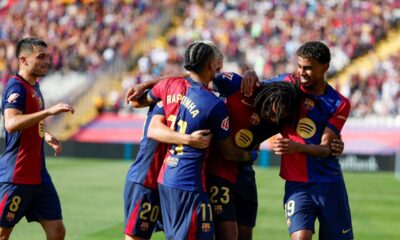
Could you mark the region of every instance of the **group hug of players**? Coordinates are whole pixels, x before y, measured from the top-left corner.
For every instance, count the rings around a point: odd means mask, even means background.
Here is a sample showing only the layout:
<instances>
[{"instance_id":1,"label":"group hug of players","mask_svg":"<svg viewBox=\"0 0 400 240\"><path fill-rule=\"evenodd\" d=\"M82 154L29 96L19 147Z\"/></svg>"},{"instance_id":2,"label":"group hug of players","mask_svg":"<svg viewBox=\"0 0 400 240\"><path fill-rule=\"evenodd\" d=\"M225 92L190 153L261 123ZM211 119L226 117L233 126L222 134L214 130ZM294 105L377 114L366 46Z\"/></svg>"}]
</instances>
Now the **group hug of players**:
<instances>
[{"instance_id":1,"label":"group hug of players","mask_svg":"<svg viewBox=\"0 0 400 240\"><path fill-rule=\"evenodd\" d=\"M312 239L316 217L320 223L319 239L353 239L350 211L345 185L337 157L343 151L343 143L340 139L340 132L349 114L350 108L349 101L325 82L325 74L328 70L330 59L329 49L322 42L307 42L298 49L298 72L291 74L285 74L260 82L253 71L246 72L243 77L235 73L221 72L223 65L223 55L212 42L200 41L191 44L185 51L184 67L189 73L135 85L128 92L125 99L134 107L149 107L138 155L128 172L124 191L125 213L125 239L150 239L153 232L161 227L165 233L166 239L252 239L252 230L256 223L258 203L255 175L252 165L257 158L260 143L278 133L282 136L273 140L273 151L281 156L281 177L286 180L284 202L284 208L291 239Z\"/></svg>"}]
</instances>

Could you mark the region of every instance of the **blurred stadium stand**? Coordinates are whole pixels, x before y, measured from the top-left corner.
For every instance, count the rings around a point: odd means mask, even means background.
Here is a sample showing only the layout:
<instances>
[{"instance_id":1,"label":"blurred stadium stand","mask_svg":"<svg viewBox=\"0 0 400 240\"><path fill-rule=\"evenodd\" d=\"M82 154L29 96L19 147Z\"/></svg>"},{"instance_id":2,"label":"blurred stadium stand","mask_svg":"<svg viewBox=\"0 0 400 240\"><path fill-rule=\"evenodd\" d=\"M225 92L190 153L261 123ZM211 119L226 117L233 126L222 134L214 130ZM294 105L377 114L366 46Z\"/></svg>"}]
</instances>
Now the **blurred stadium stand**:
<instances>
[{"instance_id":1,"label":"blurred stadium stand","mask_svg":"<svg viewBox=\"0 0 400 240\"><path fill-rule=\"evenodd\" d=\"M343 138L346 144L345 153L349 156L389 156L389 162L394 162L395 153L400 149L400 44L400 2L396 0L381 1L377 0L277 1L227 0L223 1L131 0L102 1L80 0L66 0L50 1L40 0L24 1L1 1L6 4L0 7L0 73L2 84L18 68L13 54L15 42L22 37L31 35L41 37L48 42L53 55L54 73L42 80L42 88L48 105L62 100L73 104L77 114L50 119L47 126L61 139L74 141L137 144L145 111L132 110L123 101L124 93L129 86L176 70L181 68L183 51L190 42L202 39L212 40L220 47L225 56L224 70L240 72L252 67L264 79L279 73L295 71L296 65L295 51L305 41L322 40L330 47L332 55L331 67L328 74L330 83L351 100L352 106L351 116L343 131ZM263 147L268 148L267 142Z\"/></svg>"}]
</instances>

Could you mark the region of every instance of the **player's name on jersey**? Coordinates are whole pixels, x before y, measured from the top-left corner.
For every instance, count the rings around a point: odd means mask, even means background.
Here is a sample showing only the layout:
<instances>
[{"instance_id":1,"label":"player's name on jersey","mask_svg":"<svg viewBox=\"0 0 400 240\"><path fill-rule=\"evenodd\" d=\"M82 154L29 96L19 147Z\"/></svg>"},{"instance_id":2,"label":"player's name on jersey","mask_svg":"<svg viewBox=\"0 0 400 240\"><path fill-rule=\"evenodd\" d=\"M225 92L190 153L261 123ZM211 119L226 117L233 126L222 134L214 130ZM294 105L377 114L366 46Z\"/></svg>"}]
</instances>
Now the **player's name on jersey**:
<instances>
[{"instance_id":1,"label":"player's name on jersey","mask_svg":"<svg viewBox=\"0 0 400 240\"><path fill-rule=\"evenodd\" d=\"M181 105L183 106L189 111L193 118L195 118L200 112L197 108L195 103L188 97L187 96L183 96L180 94L170 94L172 95L167 95L167 104L179 103L179 101L181 101Z\"/></svg>"}]
</instances>

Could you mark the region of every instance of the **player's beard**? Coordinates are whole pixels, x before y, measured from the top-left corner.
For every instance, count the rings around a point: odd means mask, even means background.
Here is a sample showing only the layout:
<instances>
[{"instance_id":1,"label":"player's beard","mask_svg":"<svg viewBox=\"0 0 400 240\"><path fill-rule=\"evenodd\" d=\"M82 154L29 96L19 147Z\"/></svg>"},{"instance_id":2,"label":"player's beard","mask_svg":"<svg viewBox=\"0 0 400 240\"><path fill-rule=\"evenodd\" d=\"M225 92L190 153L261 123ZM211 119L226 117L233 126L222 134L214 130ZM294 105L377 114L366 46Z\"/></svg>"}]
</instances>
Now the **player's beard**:
<instances>
[{"instance_id":1,"label":"player's beard","mask_svg":"<svg viewBox=\"0 0 400 240\"><path fill-rule=\"evenodd\" d=\"M38 67L33 71L33 75L36 77L43 77L47 75L50 67L50 65L46 65L48 66L44 66Z\"/></svg>"}]
</instances>

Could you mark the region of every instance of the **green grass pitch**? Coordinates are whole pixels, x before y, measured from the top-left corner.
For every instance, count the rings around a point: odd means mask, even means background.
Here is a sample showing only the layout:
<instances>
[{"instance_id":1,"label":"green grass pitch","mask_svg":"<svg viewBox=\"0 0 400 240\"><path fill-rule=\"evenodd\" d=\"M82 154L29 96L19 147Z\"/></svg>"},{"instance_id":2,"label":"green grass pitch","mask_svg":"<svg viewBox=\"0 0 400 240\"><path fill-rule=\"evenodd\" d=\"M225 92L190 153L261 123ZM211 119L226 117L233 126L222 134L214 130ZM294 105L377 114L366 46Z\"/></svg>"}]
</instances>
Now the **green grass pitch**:
<instances>
[{"instance_id":1,"label":"green grass pitch","mask_svg":"<svg viewBox=\"0 0 400 240\"><path fill-rule=\"evenodd\" d=\"M126 174L131 162L116 160L112 161L92 159L49 158L47 162L48 168L61 198L64 220L66 227L68 240L123 240L123 188ZM354 173L346 172L345 177L351 206L355 239L370 240L400 239L400 185L400 181L395 179L393 173ZM277 167L268 169L256 168L259 199L259 211L253 239L272 240L288 239L288 235L282 207L283 187L283 180L279 179ZM15 228L11 238L16 240L23 239L39 240L46 239L39 223L27 223L24 218ZM159 233L152 239L163 239L163 235ZM315 234L313 239L319 239Z\"/></svg>"}]
</instances>

